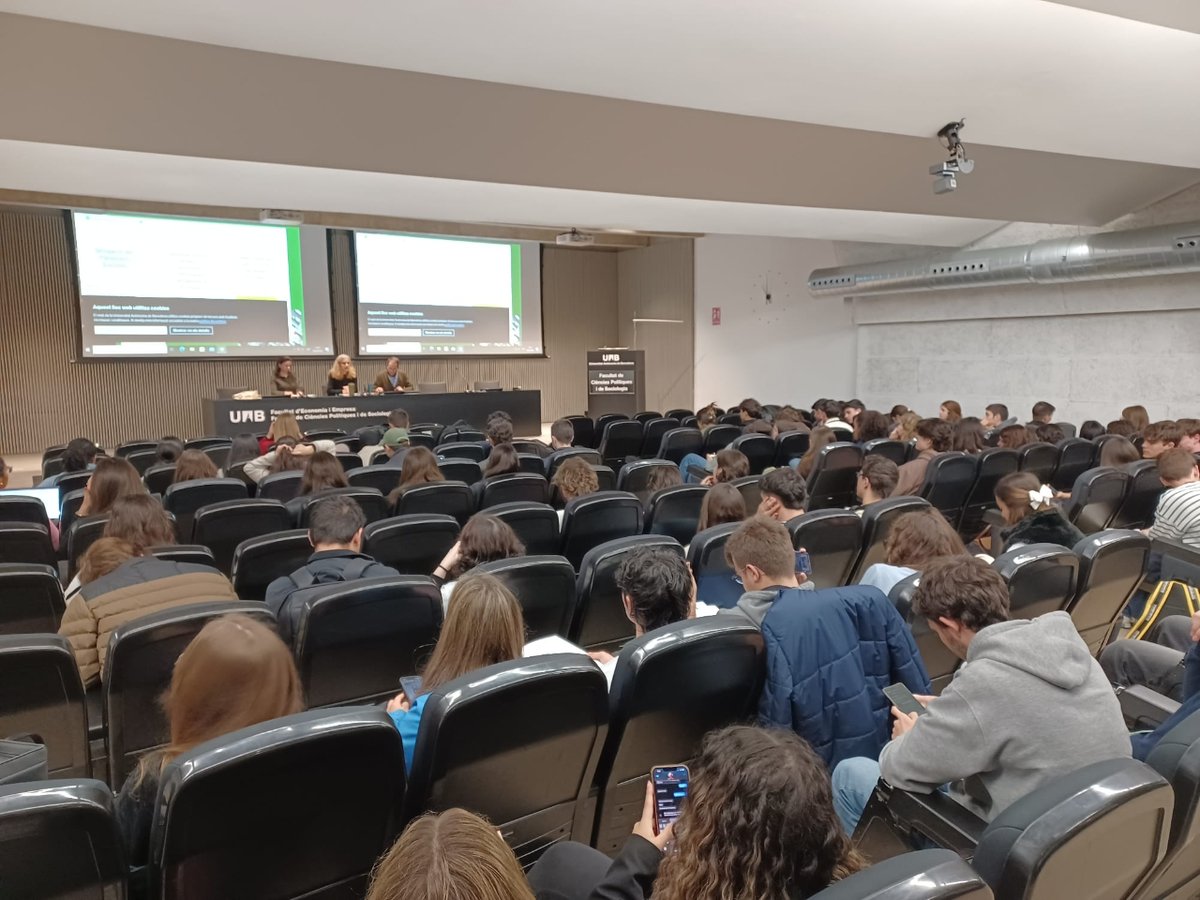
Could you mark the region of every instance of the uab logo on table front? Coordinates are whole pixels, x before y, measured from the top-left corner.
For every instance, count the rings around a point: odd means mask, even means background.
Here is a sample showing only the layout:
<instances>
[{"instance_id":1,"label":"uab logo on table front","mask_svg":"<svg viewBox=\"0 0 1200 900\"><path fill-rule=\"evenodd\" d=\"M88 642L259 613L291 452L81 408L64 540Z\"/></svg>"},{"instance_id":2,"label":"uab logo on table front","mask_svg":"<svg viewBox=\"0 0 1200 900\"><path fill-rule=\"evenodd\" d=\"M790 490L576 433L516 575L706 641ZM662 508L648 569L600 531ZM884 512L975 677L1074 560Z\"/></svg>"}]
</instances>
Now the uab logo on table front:
<instances>
[{"instance_id":1,"label":"uab logo on table front","mask_svg":"<svg viewBox=\"0 0 1200 900\"><path fill-rule=\"evenodd\" d=\"M245 409L241 410L231 410L228 415L231 423L265 422L266 418L265 411L258 409Z\"/></svg>"}]
</instances>

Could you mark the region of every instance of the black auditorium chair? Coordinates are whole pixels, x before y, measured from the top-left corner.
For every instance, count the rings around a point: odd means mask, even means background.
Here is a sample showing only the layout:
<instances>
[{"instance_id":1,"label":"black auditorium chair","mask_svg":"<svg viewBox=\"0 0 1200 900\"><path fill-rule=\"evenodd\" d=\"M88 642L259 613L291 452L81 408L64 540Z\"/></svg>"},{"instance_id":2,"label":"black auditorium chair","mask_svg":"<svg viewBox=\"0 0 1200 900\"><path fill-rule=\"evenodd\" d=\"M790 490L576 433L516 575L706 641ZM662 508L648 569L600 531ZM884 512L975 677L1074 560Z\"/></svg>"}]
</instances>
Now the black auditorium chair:
<instances>
[{"instance_id":1,"label":"black auditorium chair","mask_svg":"<svg viewBox=\"0 0 1200 900\"><path fill-rule=\"evenodd\" d=\"M487 514L503 521L511 527L525 548L526 553L532 555L558 554L561 544L561 533L557 510L545 503L518 501L491 506L487 510Z\"/></svg>"},{"instance_id":2,"label":"black auditorium chair","mask_svg":"<svg viewBox=\"0 0 1200 900\"><path fill-rule=\"evenodd\" d=\"M537 503L548 503L549 497L548 485L544 475L525 472L520 472L487 478L483 484L479 506L481 510L498 505L518 502Z\"/></svg>"},{"instance_id":3,"label":"black auditorium chair","mask_svg":"<svg viewBox=\"0 0 1200 900\"><path fill-rule=\"evenodd\" d=\"M666 459L642 459L628 462L621 466L617 478L617 489L635 494L644 504L651 493L648 484L656 471L678 468L676 464Z\"/></svg>"},{"instance_id":4,"label":"black auditorium chair","mask_svg":"<svg viewBox=\"0 0 1200 900\"><path fill-rule=\"evenodd\" d=\"M619 537L640 534L642 525L642 508L636 496L625 491L601 491L573 499L566 504L562 524L562 539L561 552L577 569L588 549Z\"/></svg>"},{"instance_id":5,"label":"black auditorium chair","mask_svg":"<svg viewBox=\"0 0 1200 900\"><path fill-rule=\"evenodd\" d=\"M939 694L950 681L960 661L942 642L924 617L915 615L912 609L913 594L919 585L920 573L916 573L901 580L890 590L889 599L908 624L928 673L934 694Z\"/></svg>"},{"instance_id":6,"label":"black auditorium chair","mask_svg":"<svg viewBox=\"0 0 1200 900\"><path fill-rule=\"evenodd\" d=\"M248 496L255 497L257 494L258 485L245 474L245 462L240 462L231 466L225 470L226 477L236 478L244 482L247 486Z\"/></svg>"},{"instance_id":7,"label":"black auditorium chair","mask_svg":"<svg viewBox=\"0 0 1200 900\"><path fill-rule=\"evenodd\" d=\"M158 445L157 441L137 440L121 442L115 450L115 456L119 458L126 458L132 453L146 451L156 451Z\"/></svg>"},{"instance_id":8,"label":"black auditorium chair","mask_svg":"<svg viewBox=\"0 0 1200 900\"><path fill-rule=\"evenodd\" d=\"M478 462L463 458L447 458L439 460L438 467L446 481L459 481L472 486L483 479L482 468Z\"/></svg>"},{"instance_id":9,"label":"black auditorium chair","mask_svg":"<svg viewBox=\"0 0 1200 900\"><path fill-rule=\"evenodd\" d=\"M902 441L885 438L880 438L868 441L864 445L864 455L879 455L894 462L898 466L908 460L909 445Z\"/></svg>"},{"instance_id":10,"label":"black auditorium chair","mask_svg":"<svg viewBox=\"0 0 1200 900\"><path fill-rule=\"evenodd\" d=\"M309 711L263 723L201 745L172 761L164 770L151 831L149 868L150 896L164 900L189 900L194 897L334 900L365 896L370 869L396 836L394 814L404 801L404 749L394 724L382 709L352 707Z\"/></svg>"},{"instance_id":11,"label":"black auditorium chair","mask_svg":"<svg viewBox=\"0 0 1200 900\"><path fill-rule=\"evenodd\" d=\"M400 478L400 470L392 466L370 466L364 467L360 465L347 471L346 475L350 486L373 488L379 491L385 496L398 485Z\"/></svg>"},{"instance_id":12,"label":"black auditorium chair","mask_svg":"<svg viewBox=\"0 0 1200 900\"><path fill-rule=\"evenodd\" d=\"M1108 434L1107 433L1098 436L1092 440L1093 448L1094 446L1092 467L1100 465L1099 461L1102 454L1103 448L1108 442L1122 439L1122 435Z\"/></svg>"},{"instance_id":13,"label":"black auditorium chair","mask_svg":"<svg viewBox=\"0 0 1200 900\"><path fill-rule=\"evenodd\" d=\"M414 486L406 490L397 501L394 511L397 516L416 514L440 514L453 516L462 526L475 511L475 499L469 486L461 481L444 481Z\"/></svg>"},{"instance_id":14,"label":"black auditorium chair","mask_svg":"<svg viewBox=\"0 0 1200 900\"><path fill-rule=\"evenodd\" d=\"M593 839L597 848L610 855L617 852L641 814L650 769L667 757L676 763L691 764L697 756L705 733L724 726L747 721L755 714L765 673L765 654L761 630L747 622L732 622L723 615L679 622L656 629L628 643L619 656L609 699L609 729L594 780L595 814L587 819L592 832L576 832L579 840Z\"/></svg>"},{"instance_id":15,"label":"black auditorium chair","mask_svg":"<svg viewBox=\"0 0 1200 900\"><path fill-rule=\"evenodd\" d=\"M1008 585L1010 596L1010 612L1012 617L1031 619L1048 612L1065 609L1075 596L1078 579L1079 559L1072 550L1056 544L1029 544L1007 552L996 558L993 565Z\"/></svg>"},{"instance_id":16,"label":"black auditorium chair","mask_svg":"<svg viewBox=\"0 0 1200 900\"><path fill-rule=\"evenodd\" d=\"M123 845L114 820L112 791L103 783L85 777L13 784L0 787L0 892L7 898L41 898L121 900L127 896L128 873Z\"/></svg>"},{"instance_id":17,"label":"black auditorium chair","mask_svg":"<svg viewBox=\"0 0 1200 900\"><path fill-rule=\"evenodd\" d=\"M669 432L680 427L677 419L661 417L643 421L643 433L642 444L638 455L648 458L654 456L658 453L663 437Z\"/></svg>"},{"instance_id":18,"label":"black auditorium chair","mask_svg":"<svg viewBox=\"0 0 1200 900\"><path fill-rule=\"evenodd\" d=\"M294 498L299 495L303 473L299 471L284 471L267 475L260 480L257 484L256 496L263 499L271 499L285 502Z\"/></svg>"},{"instance_id":19,"label":"black auditorium chair","mask_svg":"<svg viewBox=\"0 0 1200 900\"><path fill-rule=\"evenodd\" d=\"M608 688L604 674L589 658L573 653L516 660L482 668L442 685L427 698L401 818L407 823L427 810L441 811L458 805L483 815L499 830L526 868L550 845L587 831L580 819L607 728L609 703Z\"/></svg>"},{"instance_id":20,"label":"black auditorium chair","mask_svg":"<svg viewBox=\"0 0 1200 900\"><path fill-rule=\"evenodd\" d=\"M520 456L535 456L540 459L549 454L547 445L539 440L529 440L515 439L511 442Z\"/></svg>"},{"instance_id":21,"label":"black auditorium chair","mask_svg":"<svg viewBox=\"0 0 1200 900\"><path fill-rule=\"evenodd\" d=\"M143 754L165 744L169 738L169 727L160 700L170 684L176 660L205 625L214 618L234 613L250 616L273 626L276 619L263 604L255 602L210 601L183 605L126 621L113 631L109 644L103 684L103 710L106 738L109 784L118 790Z\"/></svg>"},{"instance_id":22,"label":"black auditorium chair","mask_svg":"<svg viewBox=\"0 0 1200 900\"><path fill-rule=\"evenodd\" d=\"M435 438L432 434L420 432L416 432L411 429L409 431L409 439L410 447L423 447L432 451L436 449L437 442Z\"/></svg>"},{"instance_id":23,"label":"black auditorium chair","mask_svg":"<svg viewBox=\"0 0 1200 900\"><path fill-rule=\"evenodd\" d=\"M6 737L25 734L46 746L49 776L53 778L88 777L92 774L85 693L71 646L66 638L53 634L25 634L21 635L0 635L0 734Z\"/></svg>"},{"instance_id":24,"label":"black auditorium chair","mask_svg":"<svg viewBox=\"0 0 1200 900\"><path fill-rule=\"evenodd\" d=\"M640 452L643 433L643 424L633 420L620 420L606 424L598 450L604 463L617 470L624 464L629 457L636 457Z\"/></svg>"},{"instance_id":25,"label":"black auditorium chair","mask_svg":"<svg viewBox=\"0 0 1200 900\"><path fill-rule=\"evenodd\" d=\"M974 539L985 527L984 515L990 509L996 508L994 493L997 484L1001 478L1018 470L1020 461L1018 450L1007 448L992 447L984 450L977 457L977 474L958 525L958 532L968 541Z\"/></svg>"},{"instance_id":26,"label":"black auditorium chair","mask_svg":"<svg viewBox=\"0 0 1200 900\"><path fill-rule=\"evenodd\" d=\"M85 490L79 489L62 495L60 507L59 520L60 535L65 534L75 519L82 504L85 494ZM65 549L61 541L60 542L60 549Z\"/></svg>"},{"instance_id":27,"label":"black auditorium chair","mask_svg":"<svg viewBox=\"0 0 1200 900\"><path fill-rule=\"evenodd\" d=\"M430 575L457 541L460 525L454 517L441 514L411 514L383 519L366 525L363 531L362 552L405 575Z\"/></svg>"},{"instance_id":28,"label":"black auditorium chair","mask_svg":"<svg viewBox=\"0 0 1200 900\"><path fill-rule=\"evenodd\" d=\"M693 427L678 427L669 430L663 434L657 449L653 455L678 465L687 454L702 454L704 447L703 436L699 430Z\"/></svg>"},{"instance_id":29,"label":"black auditorium chair","mask_svg":"<svg viewBox=\"0 0 1200 900\"><path fill-rule=\"evenodd\" d=\"M435 445L444 430L444 425L437 423L418 423L410 426L408 430L410 437L410 441L413 434L419 434L433 439ZM380 429L380 439L384 430Z\"/></svg>"},{"instance_id":30,"label":"black auditorium chair","mask_svg":"<svg viewBox=\"0 0 1200 900\"><path fill-rule=\"evenodd\" d=\"M698 601L724 608L734 608L744 591L744 587L736 582L734 572L725 562L724 549L729 537L741 524L735 522L717 525L696 533L687 548L687 559L697 583L697 597Z\"/></svg>"},{"instance_id":31,"label":"black auditorium chair","mask_svg":"<svg viewBox=\"0 0 1200 900\"><path fill-rule=\"evenodd\" d=\"M699 485L681 485L663 489L655 493L649 498L644 525L645 534L669 536L682 544L689 543L697 531L702 504L709 488Z\"/></svg>"},{"instance_id":32,"label":"black auditorium chair","mask_svg":"<svg viewBox=\"0 0 1200 900\"><path fill-rule=\"evenodd\" d=\"M443 430L439 437L437 450L440 455L443 447L448 445L469 444L474 443L482 447L487 438L483 431L470 427L460 427L450 426Z\"/></svg>"},{"instance_id":33,"label":"black auditorium chair","mask_svg":"<svg viewBox=\"0 0 1200 900\"><path fill-rule=\"evenodd\" d=\"M0 563L0 635L54 633L58 629L65 606L63 591L56 569L47 565L19 563Z\"/></svg>"},{"instance_id":34,"label":"black auditorium chair","mask_svg":"<svg viewBox=\"0 0 1200 900\"><path fill-rule=\"evenodd\" d=\"M279 617L282 631L291 640L308 707L380 702L396 695L400 677L417 674L434 647L444 614L440 589L429 575L403 575L367 578L312 586L292 593Z\"/></svg>"},{"instance_id":35,"label":"black auditorium chair","mask_svg":"<svg viewBox=\"0 0 1200 900\"><path fill-rule=\"evenodd\" d=\"M124 458L133 466L140 476L144 476L147 471L159 461L156 449L152 447L149 449L142 449L134 450L124 455Z\"/></svg>"},{"instance_id":36,"label":"black auditorium chair","mask_svg":"<svg viewBox=\"0 0 1200 900\"><path fill-rule=\"evenodd\" d=\"M699 429L699 421L697 416L693 414L693 415L684 416L680 418L680 423L681 427Z\"/></svg>"},{"instance_id":37,"label":"black auditorium chair","mask_svg":"<svg viewBox=\"0 0 1200 900\"><path fill-rule=\"evenodd\" d=\"M368 523L378 521L387 517L389 511L386 499L380 491L374 488L353 486L344 488L333 488L296 498L295 502L299 509L298 526L307 528L313 506L322 500L334 496L346 496L354 500L362 510Z\"/></svg>"},{"instance_id":38,"label":"black auditorium chair","mask_svg":"<svg viewBox=\"0 0 1200 900\"><path fill-rule=\"evenodd\" d=\"M363 467L362 459L357 453L345 452L339 452L334 455L341 465L343 470L347 474L359 468Z\"/></svg>"},{"instance_id":39,"label":"black auditorium chair","mask_svg":"<svg viewBox=\"0 0 1200 900\"><path fill-rule=\"evenodd\" d=\"M579 457L591 465L599 465L603 463L598 452L590 448L579 446L574 446L553 452L542 461L548 479L552 479L563 462L572 457Z\"/></svg>"},{"instance_id":40,"label":"black auditorium chair","mask_svg":"<svg viewBox=\"0 0 1200 900\"><path fill-rule=\"evenodd\" d=\"M1060 452L1056 445L1042 442L1035 442L1026 445L1018 450L1020 461L1020 471L1033 473L1043 485L1051 482L1058 464Z\"/></svg>"},{"instance_id":41,"label":"black auditorium chair","mask_svg":"<svg viewBox=\"0 0 1200 900\"><path fill-rule=\"evenodd\" d=\"M24 563L54 566L57 561L47 526L23 522L0 522L0 563Z\"/></svg>"},{"instance_id":42,"label":"black auditorium chair","mask_svg":"<svg viewBox=\"0 0 1200 900\"><path fill-rule=\"evenodd\" d=\"M592 419L586 416L567 416L567 420L571 423L574 434L573 446L584 448L594 448L596 443L595 438L595 424Z\"/></svg>"},{"instance_id":43,"label":"black auditorium chair","mask_svg":"<svg viewBox=\"0 0 1200 900\"><path fill-rule=\"evenodd\" d=\"M1077 427L1072 423L1063 421L1063 422L1052 423L1060 429L1068 440L1076 437L1078 433Z\"/></svg>"},{"instance_id":44,"label":"black auditorium chair","mask_svg":"<svg viewBox=\"0 0 1200 900\"><path fill-rule=\"evenodd\" d=\"M61 496L71 491L84 489L91 476L91 471L78 472L61 475L57 482Z\"/></svg>"},{"instance_id":45,"label":"black auditorium chair","mask_svg":"<svg viewBox=\"0 0 1200 900\"><path fill-rule=\"evenodd\" d=\"M616 476L615 472L611 467L604 465L592 465L592 469L597 478L599 491L611 491L616 490Z\"/></svg>"},{"instance_id":46,"label":"black auditorium chair","mask_svg":"<svg viewBox=\"0 0 1200 900\"><path fill-rule=\"evenodd\" d=\"M1128 601L1138 589L1148 562L1151 546L1149 538L1140 532L1131 530L1105 530L1086 537L1072 548L1080 560L1076 591L1067 608L1079 632L1094 656L1098 656L1115 628Z\"/></svg>"},{"instance_id":47,"label":"black auditorium chair","mask_svg":"<svg viewBox=\"0 0 1200 900\"><path fill-rule=\"evenodd\" d=\"M702 450L703 454L715 453L725 448L742 434L740 425L719 424L711 426L703 431L703 446Z\"/></svg>"},{"instance_id":48,"label":"black auditorium chair","mask_svg":"<svg viewBox=\"0 0 1200 900\"><path fill-rule=\"evenodd\" d=\"M662 418L662 414L657 411L648 411L641 411L632 416L633 420L638 421L644 424L652 420Z\"/></svg>"},{"instance_id":49,"label":"black auditorium chair","mask_svg":"<svg viewBox=\"0 0 1200 900\"><path fill-rule=\"evenodd\" d=\"M921 489L920 496L943 515L952 527L957 526L968 501L977 478L978 464L976 457L956 452L940 453L929 461Z\"/></svg>"},{"instance_id":50,"label":"black auditorium chair","mask_svg":"<svg viewBox=\"0 0 1200 900\"><path fill-rule=\"evenodd\" d=\"M290 574L305 564L313 551L307 531L302 528L249 538L242 541L235 549L231 566L231 577L235 593L242 600L263 600L268 586L273 579Z\"/></svg>"},{"instance_id":51,"label":"black auditorium chair","mask_svg":"<svg viewBox=\"0 0 1200 900\"><path fill-rule=\"evenodd\" d=\"M856 489L858 472L861 467L864 452L857 445L850 443L834 443L820 449L807 481L808 493L807 509L812 510L853 506L857 501Z\"/></svg>"},{"instance_id":52,"label":"black auditorium chair","mask_svg":"<svg viewBox=\"0 0 1200 900\"><path fill-rule=\"evenodd\" d=\"M232 447L232 442L222 444L214 444L201 448L203 452L218 469L223 472L228 465L228 461Z\"/></svg>"},{"instance_id":53,"label":"black auditorium chair","mask_svg":"<svg viewBox=\"0 0 1200 900\"><path fill-rule=\"evenodd\" d=\"M683 418L694 414L692 410L684 408L675 408L667 411L664 415L667 417L676 419L682 421Z\"/></svg>"},{"instance_id":54,"label":"black auditorium chair","mask_svg":"<svg viewBox=\"0 0 1200 900\"><path fill-rule=\"evenodd\" d=\"M847 584L857 584L867 570L873 565L886 562L885 543L888 534L897 519L905 514L928 507L929 503L922 498L910 496L889 497L864 508L861 519L862 530L861 551L852 568L847 579Z\"/></svg>"},{"instance_id":55,"label":"black auditorium chair","mask_svg":"<svg viewBox=\"0 0 1200 900\"><path fill-rule=\"evenodd\" d=\"M205 436L185 441L185 449L195 449L206 450L212 447L229 447L232 443L232 439L227 437L215 436Z\"/></svg>"},{"instance_id":56,"label":"black auditorium chair","mask_svg":"<svg viewBox=\"0 0 1200 900\"><path fill-rule=\"evenodd\" d=\"M41 457L41 469L43 479L50 476L59 473L57 472L47 472L47 465L54 461L58 461L61 463L62 456L66 449L66 445L56 445L45 448ZM61 467L58 471L61 472Z\"/></svg>"},{"instance_id":57,"label":"black auditorium chair","mask_svg":"<svg viewBox=\"0 0 1200 900\"><path fill-rule=\"evenodd\" d=\"M862 521L856 513L843 509L821 509L790 519L786 524L795 548L808 550L812 568L810 579L818 589L842 586L848 583L851 571L862 548Z\"/></svg>"},{"instance_id":58,"label":"black auditorium chair","mask_svg":"<svg viewBox=\"0 0 1200 900\"><path fill-rule=\"evenodd\" d=\"M239 544L248 539L284 531L292 527L291 517L283 503L277 500L245 498L204 505L194 512L192 540L211 549L218 569L227 575L232 573L234 554Z\"/></svg>"},{"instance_id":59,"label":"black auditorium chair","mask_svg":"<svg viewBox=\"0 0 1200 900\"><path fill-rule=\"evenodd\" d=\"M593 437L592 448L598 447L603 437L606 427L612 422L628 420L628 416L618 413L605 413L596 418L593 431Z\"/></svg>"},{"instance_id":60,"label":"black auditorium chair","mask_svg":"<svg viewBox=\"0 0 1200 900\"><path fill-rule=\"evenodd\" d=\"M40 500L30 497L7 495L0 492L0 522L10 522L34 524L49 528L49 519L45 506Z\"/></svg>"},{"instance_id":61,"label":"black auditorium chair","mask_svg":"<svg viewBox=\"0 0 1200 900\"><path fill-rule=\"evenodd\" d=\"M1194 897L1200 894L1200 815L1200 714L1194 713L1165 734L1147 758L1147 764L1161 775L1171 784L1174 795L1174 805L1166 854L1149 879L1140 886L1136 896L1141 900L1168 897Z\"/></svg>"},{"instance_id":62,"label":"black auditorium chair","mask_svg":"<svg viewBox=\"0 0 1200 900\"><path fill-rule=\"evenodd\" d=\"M1119 510L1131 482L1130 476L1122 470L1109 467L1099 467L1088 470L1078 477L1071 491L1071 498L1064 510L1069 520L1085 533L1094 533L1108 528Z\"/></svg>"},{"instance_id":63,"label":"black auditorium chair","mask_svg":"<svg viewBox=\"0 0 1200 900\"><path fill-rule=\"evenodd\" d=\"M951 850L928 849L904 853L875 863L811 896L810 900L994 900L992 890L965 860Z\"/></svg>"},{"instance_id":64,"label":"black auditorium chair","mask_svg":"<svg viewBox=\"0 0 1200 900\"><path fill-rule=\"evenodd\" d=\"M615 584L616 572L630 554L640 548L668 549L683 558L683 547L671 537L647 534L626 537L607 542L589 550L582 561L577 582L577 604L569 640L585 649L601 649L614 648L634 636L634 626L626 614L620 591Z\"/></svg>"},{"instance_id":65,"label":"black auditorium chair","mask_svg":"<svg viewBox=\"0 0 1200 900\"><path fill-rule=\"evenodd\" d=\"M518 459L519 471L525 473L536 474L544 479L545 475L545 469L542 455L533 453L519 452Z\"/></svg>"},{"instance_id":66,"label":"black auditorium chair","mask_svg":"<svg viewBox=\"0 0 1200 900\"><path fill-rule=\"evenodd\" d=\"M197 544L175 544L148 548L148 552L156 558L181 563L206 566L213 569L217 568L216 560L212 552L208 547Z\"/></svg>"},{"instance_id":67,"label":"black auditorium chair","mask_svg":"<svg viewBox=\"0 0 1200 900\"><path fill-rule=\"evenodd\" d=\"M110 517L108 514L103 514L76 518L67 532L60 537L60 545L65 546L68 565L67 577L71 580L77 572L80 559L92 544L101 537ZM3 526L0 524L0 557L3 557L2 548L7 539L3 532Z\"/></svg>"},{"instance_id":68,"label":"black auditorium chair","mask_svg":"<svg viewBox=\"0 0 1200 900\"><path fill-rule=\"evenodd\" d=\"M749 462L749 470L751 475L761 475L764 469L773 465L776 452L775 440L766 434L751 433L739 436L730 443L729 449L738 450L746 456Z\"/></svg>"},{"instance_id":69,"label":"black auditorium chair","mask_svg":"<svg viewBox=\"0 0 1200 900\"><path fill-rule=\"evenodd\" d=\"M150 493L163 495L174 480L176 463L160 463L149 467L143 475L143 482Z\"/></svg>"},{"instance_id":70,"label":"black auditorium chair","mask_svg":"<svg viewBox=\"0 0 1200 900\"><path fill-rule=\"evenodd\" d=\"M1124 499L1111 524L1113 528L1139 529L1148 527L1153 523L1159 498L1166 489L1159 478L1157 460L1141 460L1123 467L1130 477L1130 483Z\"/></svg>"},{"instance_id":71,"label":"black auditorium chair","mask_svg":"<svg viewBox=\"0 0 1200 900\"><path fill-rule=\"evenodd\" d=\"M175 516L177 533L182 541L190 541L193 536L193 522L196 511L205 505L232 500L246 499L247 493L245 484L237 478L214 478L212 479L197 479L171 485L166 489L163 499L164 508Z\"/></svg>"},{"instance_id":72,"label":"black auditorium chair","mask_svg":"<svg viewBox=\"0 0 1200 900\"><path fill-rule=\"evenodd\" d=\"M737 489L742 496L748 517L755 515L761 503L761 492L760 485L761 475L749 475L732 480L729 484Z\"/></svg>"},{"instance_id":73,"label":"black auditorium chair","mask_svg":"<svg viewBox=\"0 0 1200 900\"><path fill-rule=\"evenodd\" d=\"M718 424L736 426L740 429L742 422L739 412L734 411L719 415L717 420Z\"/></svg>"},{"instance_id":74,"label":"black auditorium chair","mask_svg":"<svg viewBox=\"0 0 1200 900\"><path fill-rule=\"evenodd\" d=\"M576 608L576 580L575 569L564 557L556 555L530 556L520 557L493 561L476 566L472 571L494 575L502 581L520 602L528 641L554 635L566 638L570 631Z\"/></svg>"},{"instance_id":75,"label":"black auditorium chair","mask_svg":"<svg viewBox=\"0 0 1200 900\"><path fill-rule=\"evenodd\" d=\"M470 460L476 462L482 462L487 456L489 451L484 448L481 437L480 442L470 441L461 441L439 444L436 449L439 459L453 458Z\"/></svg>"},{"instance_id":76,"label":"black auditorium chair","mask_svg":"<svg viewBox=\"0 0 1200 900\"><path fill-rule=\"evenodd\" d=\"M1070 436L1058 444L1059 460L1051 484L1058 491L1070 491L1076 479L1093 465L1093 455L1095 446L1092 442Z\"/></svg>"}]
</instances>

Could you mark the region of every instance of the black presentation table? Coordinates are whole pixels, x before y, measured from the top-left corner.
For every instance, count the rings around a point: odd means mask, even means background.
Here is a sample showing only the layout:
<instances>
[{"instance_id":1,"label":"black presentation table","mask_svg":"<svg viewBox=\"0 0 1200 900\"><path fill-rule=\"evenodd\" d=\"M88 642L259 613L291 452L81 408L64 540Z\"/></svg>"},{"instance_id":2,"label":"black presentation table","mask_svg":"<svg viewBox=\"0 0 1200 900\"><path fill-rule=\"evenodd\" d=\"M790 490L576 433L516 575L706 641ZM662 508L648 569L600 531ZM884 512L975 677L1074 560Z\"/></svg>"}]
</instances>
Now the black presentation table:
<instances>
[{"instance_id":1,"label":"black presentation table","mask_svg":"<svg viewBox=\"0 0 1200 900\"><path fill-rule=\"evenodd\" d=\"M542 430L540 392L535 390L448 393L394 393L379 395L289 398L285 397L265 397L259 400L203 399L203 426L205 435L232 437L244 432L265 433L274 417L283 412L293 412L305 433L332 430L351 432L359 428L381 424L392 409L401 408L408 412L412 424L432 422L448 425L461 419L482 429L490 412L503 410L512 416L514 434L521 436L539 436Z\"/></svg>"}]
</instances>

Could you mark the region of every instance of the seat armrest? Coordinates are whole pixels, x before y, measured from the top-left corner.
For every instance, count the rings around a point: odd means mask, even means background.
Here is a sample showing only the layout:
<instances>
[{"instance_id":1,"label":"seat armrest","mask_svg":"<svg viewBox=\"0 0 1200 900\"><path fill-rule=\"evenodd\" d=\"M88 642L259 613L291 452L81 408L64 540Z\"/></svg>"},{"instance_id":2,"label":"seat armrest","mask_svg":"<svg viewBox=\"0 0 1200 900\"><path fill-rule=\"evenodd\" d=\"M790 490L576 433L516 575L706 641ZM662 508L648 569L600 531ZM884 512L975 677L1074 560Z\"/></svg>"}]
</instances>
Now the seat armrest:
<instances>
[{"instance_id":1,"label":"seat armrest","mask_svg":"<svg viewBox=\"0 0 1200 900\"><path fill-rule=\"evenodd\" d=\"M1155 728L1177 711L1180 704L1168 697L1158 693L1143 685L1137 685L1125 688L1118 688L1117 695L1123 715L1132 728Z\"/></svg>"},{"instance_id":2,"label":"seat armrest","mask_svg":"<svg viewBox=\"0 0 1200 900\"><path fill-rule=\"evenodd\" d=\"M881 780L872 794L855 833L856 843L866 852L868 832L873 832L877 840L879 827L884 824L909 848L920 848L928 843L956 852L965 859L971 859L987 822L971 810L941 791L923 794L897 789Z\"/></svg>"}]
</instances>

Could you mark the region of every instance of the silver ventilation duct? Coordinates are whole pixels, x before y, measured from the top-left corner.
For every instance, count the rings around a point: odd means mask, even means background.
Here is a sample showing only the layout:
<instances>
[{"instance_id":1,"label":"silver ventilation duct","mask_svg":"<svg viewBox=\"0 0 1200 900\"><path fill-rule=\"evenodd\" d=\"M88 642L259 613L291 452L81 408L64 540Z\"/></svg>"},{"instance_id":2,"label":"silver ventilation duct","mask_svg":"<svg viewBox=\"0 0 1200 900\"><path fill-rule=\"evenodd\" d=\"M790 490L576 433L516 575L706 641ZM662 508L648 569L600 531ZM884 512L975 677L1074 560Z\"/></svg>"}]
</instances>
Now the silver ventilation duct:
<instances>
[{"instance_id":1,"label":"silver ventilation duct","mask_svg":"<svg viewBox=\"0 0 1200 900\"><path fill-rule=\"evenodd\" d=\"M813 295L861 295L971 288L1028 283L1045 284L1200 272L1200 221L1044 241L1028 245L971 251L958 251L919 258L895 260L866 265L819 269L811 273L807 284Z\"/></svg>"}]
</instances>

